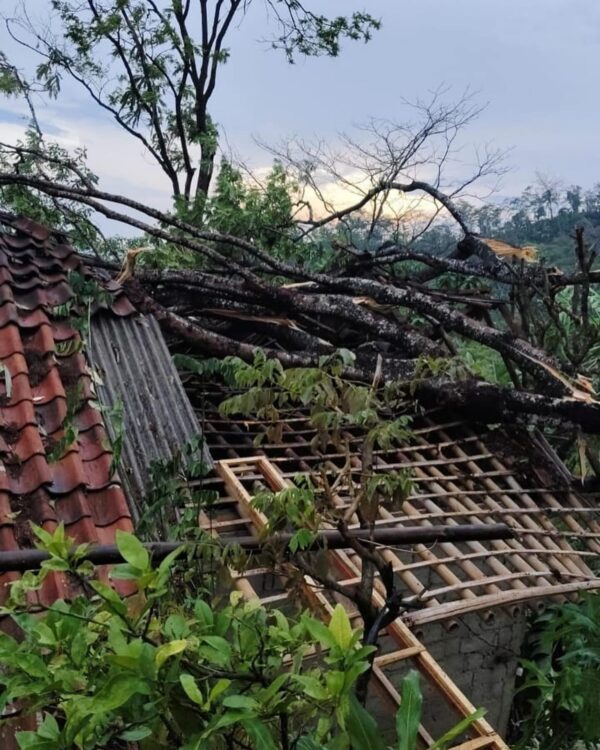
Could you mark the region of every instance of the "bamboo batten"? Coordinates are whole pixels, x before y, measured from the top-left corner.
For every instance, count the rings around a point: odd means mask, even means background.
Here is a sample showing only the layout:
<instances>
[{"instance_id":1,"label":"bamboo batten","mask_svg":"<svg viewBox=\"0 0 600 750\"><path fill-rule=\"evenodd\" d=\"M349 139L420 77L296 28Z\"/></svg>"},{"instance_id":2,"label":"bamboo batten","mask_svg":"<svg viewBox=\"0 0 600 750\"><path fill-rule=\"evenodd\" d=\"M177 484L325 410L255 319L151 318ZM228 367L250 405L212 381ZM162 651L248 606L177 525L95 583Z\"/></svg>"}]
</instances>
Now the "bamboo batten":
<instances>
[{"instance_id":1,"label":"bamboo batten","mask_svg":"<svg viewBox=\"0 0 600 750\"><path fill-rule=\"evenodd\" d=\"M515 524L508 517L507 522L514 529L522 534L525 541L534 548L554 550L560 547L548 539L528 532L535 532L540 530L540 526L544 527L546 522L543 516L541 522L535 520L528 515L522 515L519 520L524 525L515 529ZM468 465L473 474L479 477L491 492L498 494L505 507L513 509L520 509L518 503L510 496L504 494L501 487L492 479L488 476L484 477L479 467L474 461L470 461ZM568 572L577 572L578 568L567 559L564 563L555 557L550 557L552 563L556 565L559 571ZM462 458L466 456L459 446L453 446L452 450ZM492 459L492 463L497 467L502 467L499 461ZM487 503L496 502L490 497L483 501ZM519 495L519 500L525 501L524 495ZM441 436L445 436L445 432L441 432Z\"/></svg>"},{"instance_id":2,"label":"bamboo batten","mask_svg":"<svg viewBox=\"0 0 600 750\"><path fill-rule=\"evenodd\" d=\"M387 549L383 549L382 554L383 558L390 563L410 592L419 597L425 592L425 587L417 576L409 572L405 573L402 569L397 556ZM380 515L382 520L389 520L392 515L384 513L384 509L380 509ZM329 466L338 471L338 468L328 459ZM345 507L337 496L338 507L342 508ZM422 545L416 545L416 550L427 549ZM358 520L355 515L353 521L356 525ZM308 440L304 442L305 446L308 444ZM355 457L351 461L356 461Z\"/></svg>"},{"instance_id":3,"label":"bamboo batten","mask_svg":"<svg viewBox=\"0 0 600 750\"><path fill-rule=\"evenodd\" d=\"M543 563L534 559L530 561L526 561L520 558L518 554L512 554L511 549L518 550L518 542L512 545L503 543L492 545L496 549L500 549L506 551L508 558L518 571L525 573L530 573L541 570L545 567ZM461 488L454 483L444 480L444 484L448 485L452 492L450 493L444 488L439 487L440 494L450 494L449 505L456 509L474 510L478 507L473 501L466 499L463 504L459 500ZM487 562L498 574L503 571L506 575L510 575L510 570L502 563L498 564L498 561L492 557ZM490 497L486 496L483 500L484 505L496 504L494 500ZM515 588L523 588L525 584L521 581L515 578L514 582ZM450 444L449 448L452 450L460 450L457 446ZM468 468L477 468L475 464L471 463ZM431 472L438 475L438 471L431 469ZM502 510L498 504L496 510ZM484 523L490 522L484 517ZM476 516L479 520L482 516Z\"/></svg>"},{"instance_id":4,"label":"bamboo batten","mask_svg":"<svg viewBox=\"0 0 600 750\"><path fill-rule=\"evenodd\" d=\"M463 566L469 565L467 569L470 576L476 581L480 581L486 577L476 565L470 561L465 559L464 554L459 551L459 554L462 560ZM495 559L491 559L490 564L497 574L509 574L510 572L503 563ZM425 507L432 512L441 512L441 508L431 500L426 500ZM420 468L419 473L424 476L432 473L436 479L440 478L436 475L440 472L434 472L430 466L426 464L427 472ZM474 552L481 552L486 549L479 543L474 543L469 545ZM463 507L455 497L451 497L450 500L451 507L463 509ZM447 491L439 485L436 481L432 481L431 485L435 490L436 488L441 495ZM488 593L492 593L500 590L498 586L493 585L488 588ZM449 525L457 525L457 521L453 519L448 519ZM451 484L452 489L459 492L460 490ZM475 520L481 520L477 516Z\"/></svg>"},{"instance_id":5,"label":"bamboo batten","mask_svg":"<svg viewBox=\"0 0 600 750\"><path fill-rule=\"evenodd\" d=\"M537 605L542 596L564 595L564 585L570 593L598 580L590 565L600 552L600 509L565 485L547 488L529 471L526 481L502 459L495 447L497 440L505 440L503 431L468 424L439 408L414 418L410 439L394 450L373 450L373 473L407 470L412 476L413 490L399 509L382 507L374 522L375 528L415 526L507 523L516 535L514 539L420 544L408 548L379 545L380 554L390 565L403 586L424 605L427 621L447 620L448 606L457 604L471 611L486 611L494 601L511 608L529 600ZM210 394L204 430L214 458L231 459L264 455L285 481L300 473L325 472L334 482L348 456L340 447L314 445L315 432L306 410L293 409L281 416L277 439L254 440L266 427L260 420L230 419L217 414L216 405L226 396L217 390ZM342 437L348 447L351 464L348 473L356 484L364 471L361 462L361 431L353 426ZM223 532L239 530L248 521L226 514L232 498L222 497L215 507L213 524ZM265 479L249 460L243 482L249 487ZM341 510L349 506L348 488L339 487L335 502ZM223 494L221 478L213 475L202 482ZM358 577L355 571L341 579L350 586ZM348 553L347 563L353 562L352 554ZM356 516L350 526L358 527Z\"/></svg>"}]
</instances>

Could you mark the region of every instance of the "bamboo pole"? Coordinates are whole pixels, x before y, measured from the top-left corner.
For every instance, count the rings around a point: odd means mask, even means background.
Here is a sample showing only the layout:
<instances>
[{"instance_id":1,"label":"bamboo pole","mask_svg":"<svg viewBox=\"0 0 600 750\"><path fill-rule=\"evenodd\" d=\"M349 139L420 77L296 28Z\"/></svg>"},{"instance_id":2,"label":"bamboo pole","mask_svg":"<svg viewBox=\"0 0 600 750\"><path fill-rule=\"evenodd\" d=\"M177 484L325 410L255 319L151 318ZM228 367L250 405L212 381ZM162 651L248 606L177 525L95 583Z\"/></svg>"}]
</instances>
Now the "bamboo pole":
<instances>
[{"instance_id":1,"label":"bamboo pole","mask_svg":"<svg viewBox=\"0 0 600 750\"><path fill-rule=\"evenodd\" d=\"M505 507L516 509L520 507L510 496L504 495L500 486L488 476L479 468L475 462L469 462L468 465L473 474L490 490L490 495L484 501L486 505L493 507L497 509L501 507L497 501L490 496L496 494L500 496ZM527 534L528 544L534 548L546 548L550 550L558 548L556 545L545 545L537 540L536 535L527 533L530 531L537 531L541 527L530 516L526 515L522 518L526 526L522 529L523 533ZM551 559L559 571L568 572L579 572L577 569L573 570L567 560L563 563L553 556ZM455 453L462 457L466 455L459 446L453 446L452 449ZM531 564L539 569L539 562L532 559ZM444 438L448 439L447 434L443 433ZM511 474L506 472L505 475Z\"/></svg>"},{"instance_id":2,"label":"bamboo pole","mask_svg":"<svg viewBox=\"0 0 600 750\"><path fill-rule=\"evenodd\" d=\"M558 585L551 587L546 586L532 587L522 590L514 590L504 591L499 594L481 596L472 601L460 600L444 604L434 610L426 609L408 613L402 618L410 627L421 626L427 623L453 619L484 609L517 604L528 601L579 592L600 589L600 579L590 580Z\"/></svg>"},{"instance_id":3,"label":"bamboo pole","mask_svg":"<svg viewBox=\"0 0 600 750\"><path fill-rule=\"evenodd\" d=\"M479 509L476 503L467 498L462 502L455 496L460 496L460 488L453 482L445 482L457 495L449 498L448 503L450 507L478 511ZM523 573L534 571L536 566L529 563L515 555L509 557L515 567ZM498 561L492 556L487 561L490 566L497 574L504 573L510 573L509 569L502 562ZM512 554L511 547L517 547L517 544L512 545L501 542L493 546L497 549L505 550L508 554ZM482 552L486 550L481 546L469 545L474 549ZM520 581L516 581L517 588L523 588L524 584ZM436 484L435 486L442 490L443 493L449 494L446 489ZM439 479L439 471L432 469L431 472ZM448 438L449 447L453 449L456 447ZM475 516L479 520L480 516ZM438 506L427 506L430 507L436 507Z\"/></svg>"},{"instance_id":4,"label":"bamboo pole","mask_svg":"<svg viewBox=\"0 0 600 750\"><path fill-rule=\"evenodd\" d=\"M514 489L522 491L521 497L526 507L534 509L538 507L535 502L521 487L513 475L506 477L507 483ZM542 515L538 524L528 516L524 516L523 520L529 529L534 530L534 526L541 526L548 531L557 531L550 519L546 516ZM564 563L564 567L571 572L575 573L580 572L585 569L588 574L590 570L579 560L572 560L567 558ZM554 542L552 537L540 535L540 539L545 540L545 546L554 549L564 549L569 546L567 542L559 537L557 543ZM491 458L490 463L498 468L502 466L501 462L496 458ZM513 505L514 501L510 500Z\"/></svg>"}]
</instances>

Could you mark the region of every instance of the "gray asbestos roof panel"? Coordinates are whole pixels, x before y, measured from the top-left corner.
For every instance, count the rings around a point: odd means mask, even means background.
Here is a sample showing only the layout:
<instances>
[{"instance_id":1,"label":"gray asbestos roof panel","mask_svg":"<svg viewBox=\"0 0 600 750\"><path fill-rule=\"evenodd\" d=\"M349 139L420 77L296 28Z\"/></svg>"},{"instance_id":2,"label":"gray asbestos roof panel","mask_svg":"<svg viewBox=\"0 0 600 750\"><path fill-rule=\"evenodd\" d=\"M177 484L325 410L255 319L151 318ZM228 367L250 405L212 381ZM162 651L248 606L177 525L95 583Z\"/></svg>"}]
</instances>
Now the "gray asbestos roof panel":
<instances>
[{"instance_id":1,"label":"gray asbestos roof panel","mask_svg":"<svg viewBox=\"0 0 600 750\"><path fill-rule=\"evenodd\" d=\"M200 435L200 427L176 370L157 322L152 316L136 316L121 318L97 314L92 320L88 352L96 378L96 388L99 401L109 409L121 402L123 406L123 445L119 472L127 490L134 512L141 508L151 465L155 461L171 458L174 450ZM204 460L209 467L213 463L205 450Z\"/></svg>"}]
</instances>

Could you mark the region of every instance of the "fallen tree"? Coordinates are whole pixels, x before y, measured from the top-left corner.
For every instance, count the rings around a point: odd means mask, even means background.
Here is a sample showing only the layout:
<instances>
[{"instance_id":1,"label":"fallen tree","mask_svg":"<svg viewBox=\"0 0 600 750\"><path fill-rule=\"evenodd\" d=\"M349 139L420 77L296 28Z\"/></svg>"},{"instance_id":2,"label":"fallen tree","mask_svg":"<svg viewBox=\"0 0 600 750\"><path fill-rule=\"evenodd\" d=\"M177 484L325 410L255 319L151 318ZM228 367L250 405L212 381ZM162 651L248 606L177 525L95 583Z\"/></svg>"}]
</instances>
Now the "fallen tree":
<instances>
[{"instance_id":1,"label":"fallen tree","mask_svg":"<svg viewBox=\"0 0 600 750\"><path fill-rule=\"evenodd\" d=\"M520 415L569 422L590 433L600 433L600 409L587 376L578 372L587 348L598 342L598 323L591 316L589 299L599 275L592 267L596 256L586 245L582 229L574 236L577 270L569 276L524 259L523 249L480 237L471 232L451 199L442 197L437 187L420 182L387 184L385 190L427 192L449 208L461 231L454 251L442 259L387 243L376 252L359 254L351 247L341 247L334 267L317 271L301 263L302 240L294 260L284 259L246 238L204 228L122 196L106 193L89 183L76 186L13 173L0 173L0 186L17 184L60 200L75 201L103 215L135 227L151 240L183 248L198 258L196 267L179 270L135 268L139 251L133 250L123 268L104 260L90 259L90 263L120 278L139 310L153 313L166 331L191 349L215 356L234 355L251 362L258 348L288 367L315 366L321 356L344 348L354 355L346 365L345 376L365 381L378 379L403 381L410 394L465 410L476 416L504 422ZM463 342L500 359L513 384L483 383L460 359ZM565 312L564 290L572 290L568 315L575 322L581 341L575 345L562 322ZM550 352L545 345L549 326L563 344ZM475 277L487 285L472 289L464 286Z\"/></svg>"}]
</instances>

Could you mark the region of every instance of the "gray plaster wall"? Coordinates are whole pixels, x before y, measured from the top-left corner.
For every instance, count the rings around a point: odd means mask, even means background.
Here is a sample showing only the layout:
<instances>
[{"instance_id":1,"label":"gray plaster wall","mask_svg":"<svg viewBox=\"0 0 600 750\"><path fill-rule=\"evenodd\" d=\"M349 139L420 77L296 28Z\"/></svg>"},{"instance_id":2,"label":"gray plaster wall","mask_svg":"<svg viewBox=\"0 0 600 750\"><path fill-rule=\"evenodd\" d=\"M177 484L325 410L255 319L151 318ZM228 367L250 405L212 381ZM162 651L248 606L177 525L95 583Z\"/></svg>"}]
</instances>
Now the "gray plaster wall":
<instances>
[{"instance_id":1,"label":"gray plaster wall","mask_svg":"<svg viewBox=\"0 0 600 750\"><path fill-rule=\"evenodd\" d=\"M483 707L487 710L486 719L502 736L506 736L514 691L517 668L527 624L523 611L496 610L492 613L472 613L452 623L431 623L414 632L450 677L476 707ZM436 739L462 718L451 710L439 691L422 678L421 683L424 710L423 724ZM399 689L403 676L413 665L406 661L386 667L386 674ZM391 717L391 710L381 704L380 699L374 698L372 707L384 726ZM393 643L384 637L381 644L384 652L393 649Z\"/></svg>"}]
</instances>

